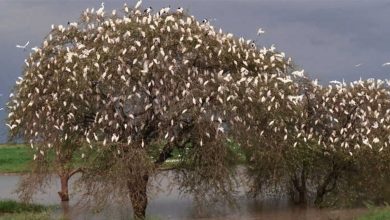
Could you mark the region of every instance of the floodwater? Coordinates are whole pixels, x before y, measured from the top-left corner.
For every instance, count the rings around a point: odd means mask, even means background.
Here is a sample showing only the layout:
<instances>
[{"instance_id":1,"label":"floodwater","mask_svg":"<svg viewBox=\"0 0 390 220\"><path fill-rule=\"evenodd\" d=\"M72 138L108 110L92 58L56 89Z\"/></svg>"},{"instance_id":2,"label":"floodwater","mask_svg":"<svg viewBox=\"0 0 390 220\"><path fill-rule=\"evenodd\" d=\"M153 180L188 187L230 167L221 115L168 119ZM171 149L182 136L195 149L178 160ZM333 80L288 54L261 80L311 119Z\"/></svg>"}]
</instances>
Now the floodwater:
<instances>
[{"instance_id":1,"label":"floodwater","mask_svg":"<svg viewBox=\"0 0 390 220\"><path fill-rule=\"evenodd\" d=\"M175 187L170 187L169 174L157 178L160 180L153 180L162 189L155 193L150 201L146 214L154 219L201 219L214 220L231 219L266 220L270 219L277 220L352 220L368 211L364 208L354 209L323 209L299 207L289 203L287 199L276 200L271 198L263 200L258 200L245 197L243 193L238 196L238 209L232 209L227 208L214 211L216 209L202 210L205 212L199 212L196 208L189 195L181 195ZM70 219L82 220L85 219L128 219L131 214L131 209L124 205L118 205L112 204L111 207L103 209L101 212L97 213L73 206L81 196L73 193L70 204L66 203L60 203L57 193L60 185L56 178L55 179L45 193L38 193L34 198L35 203L50 205L56 205L57 209L53 212L55 216L64 216ZM5 199L17 199L17 195L14 192L19 180L20 176L16 175L0 175L0 200ZM240 192L244 190L238 189Z\"/></svg>"}]
</instances>

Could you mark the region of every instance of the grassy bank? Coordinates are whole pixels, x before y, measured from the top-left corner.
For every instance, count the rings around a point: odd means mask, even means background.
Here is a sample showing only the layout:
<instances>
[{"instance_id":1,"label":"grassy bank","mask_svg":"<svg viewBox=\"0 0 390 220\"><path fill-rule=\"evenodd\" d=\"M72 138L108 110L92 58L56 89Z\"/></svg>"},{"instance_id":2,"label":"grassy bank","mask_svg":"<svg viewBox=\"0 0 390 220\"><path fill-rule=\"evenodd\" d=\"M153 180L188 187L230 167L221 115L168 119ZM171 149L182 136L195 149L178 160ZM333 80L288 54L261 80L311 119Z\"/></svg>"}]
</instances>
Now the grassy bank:
<instances>
[{"instance_id":1,"label":"grassy bank","mask_svg":"<svg viewBox=\"0 0 390 220\"><path fill-rule=\"evenodd\" d=\"M386 207L388 208L375 208L373 209L365 215L363 216L358 218L357 220L390 220L390 207Z\"/></svg>"},{"instance_id":2,"label":"grassy bank","mask_svg":"<svg viewBox=\"0 0 390 220\"><path fill-rule=\"evenodd\" d=\"M49 219L50 215L48 213L48 208L44 206L35 204L30 204L22 203L10 200L6 200L4 201L0 201L0 220L19 220L30 219L28 220L43 219L41 220Z\"/></svg>"},{"instance_id":3,"label":"grassy bank","mask_svg":"<svg viewBox=\"0 0 390 220\"><path fill-rule=\"evenodd\" d=\"M29 168L29 163L31 162L33 155L30 148L25 145L21 144L0 144L0 174L11 173L22 173L30 171ZM178 162L180 156L175 155L173 159L166 161L163 166L163 169L169 169L175 166ZM75 165L79 164L82 159L76 155L74 161Z\"/></svg>"},{"instance_id":4,"label":"grassy bank","mask_svg":"<svg viewBox=\"0 0 390 220\"><path fill-rule=\"evenodd\" d=\"M24 145L9 145L1 144L0 147L0 173L18 173L25 172L29 170L28 167L29 161L31 161L31 155L30 148L29 148Z\"/></svg>"},{"instance_id":5,"label":"grassy bank","mask_svg":"<svg viewBox=\"0 0 390 220\"><path fill-rule=\"evenodd\" d=\"M31 212L42 212L46 210L46 207L41 205L33 204L22 203L11 200L3 200L5 201L0 201L0 213L12 213Z\"/></svg>"}]
</instances>

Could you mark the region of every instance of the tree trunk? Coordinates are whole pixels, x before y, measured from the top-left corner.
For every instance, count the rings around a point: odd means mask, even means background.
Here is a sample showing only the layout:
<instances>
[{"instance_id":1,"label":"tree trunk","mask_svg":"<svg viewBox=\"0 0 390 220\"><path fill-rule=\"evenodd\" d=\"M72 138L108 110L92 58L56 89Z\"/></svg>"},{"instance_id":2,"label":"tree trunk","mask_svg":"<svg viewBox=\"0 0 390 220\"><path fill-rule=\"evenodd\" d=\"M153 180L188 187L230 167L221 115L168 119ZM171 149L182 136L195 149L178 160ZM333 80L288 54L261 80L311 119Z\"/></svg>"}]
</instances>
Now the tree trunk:
<instances>
[{"instance_id":1,"label":"tree trunk","mask_svg":"<svg viewBox=\"0 0 390 220\"><path fill-rule=\"evenodd\" d=\"M60 177L61 187L61 191L59 192L58 193L60 197L61 201L69 201L69 194L68 187L69 175L65 174L61 174L59 175Z\"/></svg>"},{"instance_id":2,"label":"tree trunk","mask_svg":"<svg viewBox=\"0 0 390 220\"><path fill-rule=\"evenodd\" d=\"M305 170L303 167L299 176L299 177L296 175L295 174L292 180L294 189L298 194L298 198L296 199L295 200L296 203L302 205L306 205L307 203L307 192L306 179L306 175Z\"/></svg>"},{"instance_id":3,"label":"tree trunk","mask_svg":"<svg viewBox=\"0 0 390 220\"><path fill-rule=\"evenodd\" d=\"M129 193L132 205L133 211L134 219L139 220L145 219L147 205L148 201L147 194L147 187L149 176L147 173L140 178L138 178L139 182L135 183L138 185L134 186L129 182L128 185Z\"/></svg>"},{"instance_id":4,"label":"tree trunk","mask_svg":"<svg viewBox=\"0 0 390 220\"><path fill-rule=\"evenodd\" d=\"M317 187L317 189L315 201L315 205L319 206L323 201L324 198L326 194L332 191L336 188L336 185L338 177L338 171L334 169L327 175L324 181L324 182Z\"/></svg>"}]
</instances>

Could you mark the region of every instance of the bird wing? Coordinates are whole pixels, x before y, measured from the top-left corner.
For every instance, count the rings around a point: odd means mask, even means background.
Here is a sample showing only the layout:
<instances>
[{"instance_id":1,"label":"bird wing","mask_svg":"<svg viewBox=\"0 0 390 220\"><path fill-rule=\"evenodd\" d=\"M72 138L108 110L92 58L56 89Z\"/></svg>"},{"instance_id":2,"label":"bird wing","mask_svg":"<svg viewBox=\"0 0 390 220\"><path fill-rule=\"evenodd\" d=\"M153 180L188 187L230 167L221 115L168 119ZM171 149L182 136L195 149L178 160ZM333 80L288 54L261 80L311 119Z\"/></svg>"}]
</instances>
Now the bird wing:
<instances>
[{"instance_id":1,"label":"bird wing","mask_svg":"<svg viewBox=\"0 0 390 220\"><path fill-rule=\"evenodd\" d=\"M27 46L30 42L28 40L25 45L22 46L18 44L15 46L18 48L26 48Z\"/></svg>"},{"instance_id":2,"label":"bird wing","mask_svg":"<svg viewBox=\"0 0 390 220\"><path fill-rule=\"evenodd\" d=\"M140 0L136 3L135 8L136 9L141 5L142 1L143 0Z\"/></svg>"}]
</instances>

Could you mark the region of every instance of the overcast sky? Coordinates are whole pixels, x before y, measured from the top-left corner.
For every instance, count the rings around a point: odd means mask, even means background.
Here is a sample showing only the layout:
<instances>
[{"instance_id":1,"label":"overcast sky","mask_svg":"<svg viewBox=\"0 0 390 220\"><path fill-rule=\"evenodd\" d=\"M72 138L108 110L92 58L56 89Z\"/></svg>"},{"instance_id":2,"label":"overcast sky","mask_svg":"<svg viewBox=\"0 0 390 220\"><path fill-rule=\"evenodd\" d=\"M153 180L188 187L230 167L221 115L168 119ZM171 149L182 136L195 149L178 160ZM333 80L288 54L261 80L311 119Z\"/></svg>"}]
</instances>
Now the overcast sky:
<instances>
[{"instance_id":1,"label":"overcast sky","mask_svg":"<svg viewBox=\"0 0 390 220\"><path fill-rule=\"evenodd\" d=\"M241 36L255 40L258 45L269 46L274 43L279 51L283 51L290 57L313 78L318 78L321 84L326 84L332 79L349 81L361 78L390 78L390 66L381 67L383 63L390 62L390 1L386 0L219 0L191 0L179 1L157 0L143 0L143 7L151 6L157 10L161 7L171 5L172 9L182 6L200 20L207 18L213 25L237 36ZM77 21L81 12L85 8L99 8L101 1L91 0L0 0L0 95L0 104L3 108L16 79L21 75L24 61L31 50L24 51L15 47L16 44L23 44L30 40L30 47L39 46L49 31L51 24L65 24L69 21ZM136 1L112 1L104 1L107 9L120 9L125 2L129 5L134 5ZM7 129L3 126L6 112L0 111L0 143L6 141ZM266 34L258 38L256 33L259 26L266 30Z\"/></svg>"}]
</instances>

